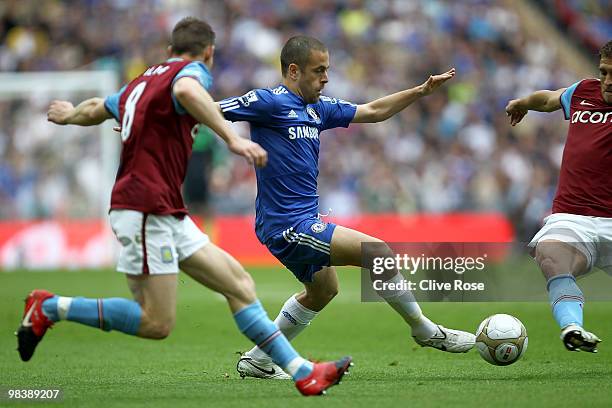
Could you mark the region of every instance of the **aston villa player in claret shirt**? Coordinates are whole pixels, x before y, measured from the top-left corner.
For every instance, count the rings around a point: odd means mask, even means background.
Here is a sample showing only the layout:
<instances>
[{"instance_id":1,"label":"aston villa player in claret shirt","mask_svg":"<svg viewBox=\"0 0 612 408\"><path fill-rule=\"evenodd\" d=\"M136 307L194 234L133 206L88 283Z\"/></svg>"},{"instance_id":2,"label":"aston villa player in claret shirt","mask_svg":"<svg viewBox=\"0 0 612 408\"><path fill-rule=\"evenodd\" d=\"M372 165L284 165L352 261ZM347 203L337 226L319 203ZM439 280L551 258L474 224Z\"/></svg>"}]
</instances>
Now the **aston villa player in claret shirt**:
<instances>
[{"instance_id":1,"label":"aston villa player in claret shirt","mask_svg":"<svg viewBox=\"0 0 612 408\"><path fill-rule=\"evenodd\" d=\"M554 91L537 91L527 97L510 101L505 109L513 126L520 122L529 110L550 112L562 109L569 126L567 140L564 149L558 185L552 208L552 214L544 220L544 225L529 244L537 262L547 280L547 287L554 317L561 329L561 339L567 350L597 352L597 345L601 340L594 334L583 328L583 313L584 297L576 282L576 277L586 274L596 267L612 274L612 63L612 41L608 41L600 50L599 79L583 79L567 87Z\"/></svg>"}]
</instances>

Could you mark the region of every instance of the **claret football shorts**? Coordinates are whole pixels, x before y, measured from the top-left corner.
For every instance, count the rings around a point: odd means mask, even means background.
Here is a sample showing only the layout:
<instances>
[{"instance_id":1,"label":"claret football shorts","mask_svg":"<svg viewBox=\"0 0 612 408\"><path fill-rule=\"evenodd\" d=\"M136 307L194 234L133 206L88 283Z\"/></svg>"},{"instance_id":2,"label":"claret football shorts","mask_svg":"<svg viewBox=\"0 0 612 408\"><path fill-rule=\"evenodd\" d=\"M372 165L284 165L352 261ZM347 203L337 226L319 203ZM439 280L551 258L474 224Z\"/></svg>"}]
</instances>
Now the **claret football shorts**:
<instances>
[{"instance_id":1,"label":"claret football shorts","mask_svg":"<svg viewBox=\"0 0 612 408\"><path fill-rule=\"evenodd\" d=\"M179 262L185 259L210 242L208 237L198 228L189 216L179 219L170 215L163 215L145 214L137 211L120 209L110 211L110 223L114 233L121 245L117 267L117 271L133 275L150 274L164 274L179 273Z\"/></svg>"},{"instance_id":2,"label":"claret football shorts","mask_svg":"<svg viewBox=\"0 0 612 408\"><path fill-rule=\"evenodd\" d=\"M530 242L529 246L533 251L538 243L543 240L555 240L563 242L573 246L580 251L586 256L588 264L588 270L597 267L612 275L612 218L588 216L564 213L555 213L545 218L543 226Z\"/></svg>"}]
</instances>

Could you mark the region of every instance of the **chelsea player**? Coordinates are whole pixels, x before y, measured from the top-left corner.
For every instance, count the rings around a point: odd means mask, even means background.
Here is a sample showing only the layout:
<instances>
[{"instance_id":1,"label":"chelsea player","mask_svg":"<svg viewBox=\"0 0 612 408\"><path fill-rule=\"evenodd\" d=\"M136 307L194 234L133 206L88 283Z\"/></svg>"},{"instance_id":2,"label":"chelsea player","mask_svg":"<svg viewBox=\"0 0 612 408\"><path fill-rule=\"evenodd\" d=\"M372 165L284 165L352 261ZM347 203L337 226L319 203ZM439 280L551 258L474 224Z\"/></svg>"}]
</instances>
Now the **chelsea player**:
<instances>
[{"instance_id":1,"label":"chelsea player","mask_svg":"<svg viewBox=\"0 0 612 408\"><path fill-rule=\"evenodd\" d=\"M363 105L355 105L342 100L323 96L321 92L328 81L329 55L326 46L315 38L304 36L297 36L288 40L281 51L281 64L283 83L272 89L255 89L240 97L228 98L218 104L226 119L233 121L248 121L251 126L251 138L269 152L269 164L263 168L256 168L258 193L256 201L256 234L259 239L304 285L304 290L287 300L275 321L288 340L295 338L338 293L338 280L334 266L354 265L362 267L361 243L381 243L382 257L393 253L381 240L351 229L322 221L318 216L318 202L317 185L320 133L327 129L339 127L348 127L350 123L372 123L384 121L404 109L416 100L431 93L456 74L454 69L431 77L422 85L383 97ZM381 295L402 317L411 328L413 337L418 344L450 352L466 352L472 348L475 340L473 334L445 328L434 323L425 316L409 291ZM242 375L263 378L288 378L259 348L255 347L240 357L236 370ZM395 271L384 278L390 283L403 278Z\"/></svg>"}]
</instances>

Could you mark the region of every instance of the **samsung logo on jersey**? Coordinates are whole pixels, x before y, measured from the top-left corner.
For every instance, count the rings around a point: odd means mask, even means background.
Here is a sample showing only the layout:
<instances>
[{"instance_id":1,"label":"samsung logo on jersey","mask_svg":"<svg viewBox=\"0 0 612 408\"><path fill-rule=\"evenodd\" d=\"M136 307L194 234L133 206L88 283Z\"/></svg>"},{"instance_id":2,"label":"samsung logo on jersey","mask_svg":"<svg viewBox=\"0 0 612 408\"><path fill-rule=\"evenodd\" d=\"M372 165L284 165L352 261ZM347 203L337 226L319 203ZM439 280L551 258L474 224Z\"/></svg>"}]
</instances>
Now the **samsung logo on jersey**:
<instances>
[{"instance_id":1,"label":"samsung logo on jersey","mask_svg":"<svg viewBox=\"0 0 612 408\"><path fill-rule=\"evenodd\" d=\"M575 111L571 118L571 123L578 123L576 122L585 123L598 124L612 122L612 112L606 112L605 114L601 112L581 111Z\"/></svg>"},{"instance_id":2,"label":"samsung logo on jersey","mask_svg":"<svg viewBox=\"0 0 612 408\"><path fill-rule=\"evenodd\" d=\"M306 138L315 139L319 139L319 133L318 128L314 127L304 126L298 126L296 127L289 127L288 130L290 140Z\"/></svg>"}]
</instances>

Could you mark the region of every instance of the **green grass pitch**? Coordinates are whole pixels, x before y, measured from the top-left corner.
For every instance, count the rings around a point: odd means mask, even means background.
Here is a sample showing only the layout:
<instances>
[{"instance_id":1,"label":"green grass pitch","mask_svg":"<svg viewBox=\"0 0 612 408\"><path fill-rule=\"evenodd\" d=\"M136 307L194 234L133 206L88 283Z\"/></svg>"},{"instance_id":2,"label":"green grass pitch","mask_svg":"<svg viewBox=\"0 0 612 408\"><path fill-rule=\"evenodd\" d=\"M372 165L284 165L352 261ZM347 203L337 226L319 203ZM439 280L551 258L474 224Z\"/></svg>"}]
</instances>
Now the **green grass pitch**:
<instances>
[{"instance_id":1,"label":"green grass pitch","mask_svg":"<svg viewBox=\"0 0 612 408\"><path fill-rule=\"evenodd\" d=\"M201 287L184 275L180 276L177 324L172 336L162 341L143 340L114 332L108 333L69 322L58 323L46 336L29 363L22 363L17 356L14 332L22 315L23 299L29 290L40 286L61 294L93 297L130 296L122 274L114 272L53 272L0 273L0 387L23 388L63 388L64 400L53 405L81 407L169 406L218 407L297 407L308 406L349 407L513 407L610 406L612 402L612 349L605 340L612 339L611 304L602 302L586 303L586 325L604 339L598 355L566 352L558 339L558 332L547 303L468 303L464 304L422 303L423 310L434 320L448 326L474 331L482 319L493 313L511 313L523 321L529 333L529 347L523 359L512 366L494 367L483 361L475 350L459 356L416 346L400 318L386 304L360 303L359 270L352 268L339 270L341 286L340 294L332 303L293 344L305 357L330 360L344 355L353 355L355 367L342 383L323 398L303 398L290 382L241 379L235 371L236 352L250 349L250 343L237 331L224 299ZM274 317L285 299L300 288L289 272L278 269L251 269L258 286L258 293L266 309ZM8 404L0 399L0 406Z\"/></svg>"}]
</instances>

